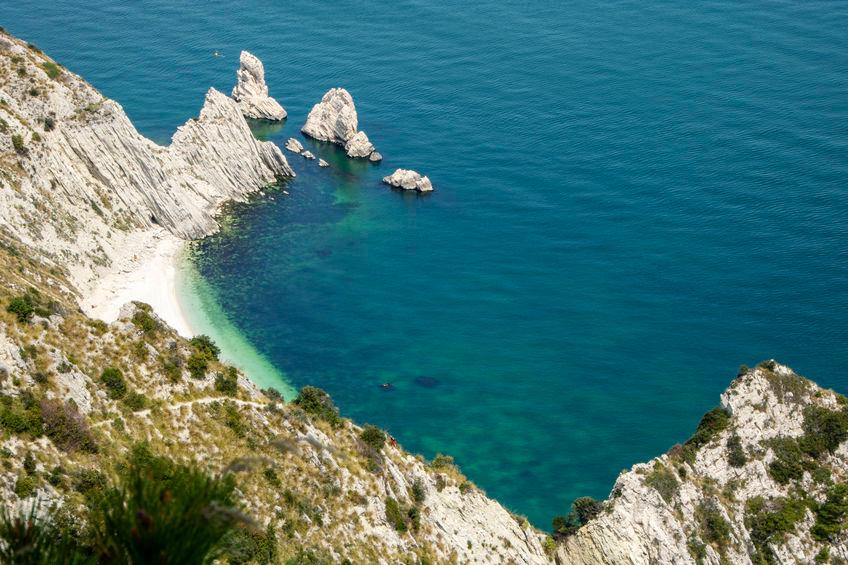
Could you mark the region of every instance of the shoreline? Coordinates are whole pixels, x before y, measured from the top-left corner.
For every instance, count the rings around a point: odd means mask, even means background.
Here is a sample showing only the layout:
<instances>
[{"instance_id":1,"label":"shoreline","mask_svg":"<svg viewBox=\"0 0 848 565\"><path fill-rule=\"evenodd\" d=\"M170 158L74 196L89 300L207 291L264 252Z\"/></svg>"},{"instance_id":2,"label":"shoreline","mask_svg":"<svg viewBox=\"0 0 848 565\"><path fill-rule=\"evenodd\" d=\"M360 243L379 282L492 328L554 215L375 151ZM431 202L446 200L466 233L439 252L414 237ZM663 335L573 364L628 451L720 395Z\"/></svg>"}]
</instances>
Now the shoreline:
<instances>
[{"instance_id":1,"label":"shoreline","mask_svg":"<svg viewBox=\"0 0 848 565\"><path fill-rule=\"evenodd\" d=\"M81 301L84 312L90 316L111 323L117 319L124 304L133 301L144 302L152 306L155 313L182 336L188 338L194 334L177 295L177 272L188 243L160 228L139 232L125 242L112 266L104 276L99 277L86 294L86 299Z\"/></svg>"},{"instance_id":2,"label":"shoreline","mask_svg":"<svg viewBox=\"0 0 848 565\"><path fill-rule=\"evenodd\" d=\"M88 288L87 299L80 302L86 315L111 323L118 319L121 309L127 302L136 301L145 302L152 307L155 314L185 338L203 334L212 338L221 350L221 359L239 368L253 383L262 388L273 387L279 390L288 401L298 393L281 372L236 328L223 311L213 289L202 278L188 258L189 242L181 239L160 228L136 233L124 241L110 269Z\"/></svg>"}]
</instances>

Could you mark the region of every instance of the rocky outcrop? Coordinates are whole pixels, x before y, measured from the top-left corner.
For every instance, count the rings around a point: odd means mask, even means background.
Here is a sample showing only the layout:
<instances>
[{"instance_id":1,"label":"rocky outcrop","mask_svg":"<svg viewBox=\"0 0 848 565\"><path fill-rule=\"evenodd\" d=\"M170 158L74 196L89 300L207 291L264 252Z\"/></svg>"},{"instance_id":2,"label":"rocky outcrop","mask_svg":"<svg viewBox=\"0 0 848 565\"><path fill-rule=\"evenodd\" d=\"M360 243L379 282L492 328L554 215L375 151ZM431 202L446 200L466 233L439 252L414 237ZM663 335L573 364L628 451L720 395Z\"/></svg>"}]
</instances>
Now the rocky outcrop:
<instances>
[{"instance_id":1,"label":"rocky outcrop","mask_svg":"<svg viewBox=\"0 0 848 565\"><path fill-rule=\"evenodd\" d=\"M428 192L433 190L432 184L429 178L421 175L417 171L402 169L397 169L394 173L382 179L383 183L387 184L391 186L405 190L415 190L421 192Z\"/></svg>"},{"instance_id":2,"label":"rocky outcrop","mask_svg":"<svg viewBox=\"0 0 848 565\"><path fill-rule=\"evenodd\" d=\"M303 151L301 154L305 159L310 160L314 160L315 158L315 156L309 151Z\"/></svg>"},{"instance_id":3,"label":"rocky outcrop","mask_svg":"<svg viewBox=\"0 0 848 565\"><path fill-rule=\"evenodd\" d=\"M264 66L258 58L246 51L242 51L240 55L240 66L237 72L237 83L232 91L231 96L238 104L244 116L255 119L261 119L277 121L285 119L288 115L284 108L273 98L269 96L269 92L264 75Z\"/></svg>"},{"instance_id":4,"label":"rocky outcrop","mask_svg":"<svg viewBox=\"0 0 848 565\"><path fill-rule=\"evenodd\" d=\"M289 138L286 143L285 146L286 149L292 152L300 154L304 149L303 145L295 138Z\"/></svg>"},{"instance_id":5,"label":"rocky outcrop","mask_svg":"<svg viewBox=\"0 0 848 565\"><path fill-rule=\"evenodd\" d=\"M106 98L80 78L17 39L5 36L11 45L0 51L0 101L0 192L0 225L19 236L24 243L39 249L70 270L76 287L82 288L99 277L117 253L140 230L161 227L184 239L200 238L218 229L214 216L221 202L246 199L249 194L279 179L295 175L280 150L273 143L256 141L236 102L214 89L208 90L199 116L178 128L169 146L160 146L139 134L119 104ZM18 149L12 144L12 137L18 138Z\"/></svg>"},{"instance_id":6,"label":"rocky outcrop","mask_svg":"<svg viewBox=\"0 0 848 565\"><path fill-rule=\"evenodd\" d=\"M319 166L323 168L328 167L330 166L328 162L323 159L319 159L318 162Z\"/></svg>"},{"instance_id":7,"label":"rocky outcrop","mask_svg":"<svg viewBox=\"0 0 848 565\"><path fill-rule=\"evenodd\" d=\"M379 162L382 160L382 156L379 152L375 151L373 151L369 157L370 162Z\"/></svg>"},{"instance_id":8,"label":"rocky outcrop","mask_svg":"<svg viewBox=\"0 0 848 565\"><path fill-rule=\"evenodd\" d=\"M364 132L358 130L358 118L354 102L350 94L344 88L333 88L324 95L321 101L312 108L301 131L305 134L318 140L331 142L344 147L348 157L367 158L374 152L374 147Z\"/></svg>"},{"instance_id":9,"label":"rocky outcrop","mask_svg":"<svg viewBox=\"0 0 848 565\"><path fill-rule=\"evenodd\" d=\"M848 560L848 540L843 534L824 541L810 533L830 489L848 479L848 446L843 442L848 434L845 398L796 375L789 368L770 361L743 372L722 395L720 408L706 415L692 440L647 463L639 464L620 475L602 512L559 546L557 554L562 563L632 564L667 563L693 564L812 563L821 552L828 552L832 559ZM833 442L814 456L810 456L810 447L828 443Z\"/></svg>"}]
</instances>

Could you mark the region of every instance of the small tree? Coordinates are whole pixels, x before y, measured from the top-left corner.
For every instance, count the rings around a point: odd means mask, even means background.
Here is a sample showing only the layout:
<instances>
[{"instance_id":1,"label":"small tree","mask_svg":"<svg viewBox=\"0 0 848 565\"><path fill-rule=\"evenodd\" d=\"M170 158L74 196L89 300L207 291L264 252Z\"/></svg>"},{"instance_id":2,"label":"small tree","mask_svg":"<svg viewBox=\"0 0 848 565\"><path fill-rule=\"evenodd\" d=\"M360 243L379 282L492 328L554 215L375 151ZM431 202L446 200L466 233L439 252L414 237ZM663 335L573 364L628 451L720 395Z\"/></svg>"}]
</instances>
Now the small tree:
<instances>
[{"instance_id":1,"label":"small tree","mask_svg":"<svg viewBox=\"0 0 848 565\"><path fill-rule=\"evenodd\" d=\"M127 390L126 382L121 371L114 367L107 367L101 374L101 380L107 388L110 398L115 399L120 399L126 394Z\"/></svg>"},{"instance_id":2,"label":"small tree","mask_svg":"<svg viewBox=\"0 0 848 565\"><path fill-rule=\"evenodd\" d=\"M19 322L24 323L32 319L35 309L35 305L32 297L29 293L12 298L7 306L6 310L10 313L15 314Z\"/></svg>"},{"instance_id":3,"label":"small tree","mask_svg":"<svg viewBox=\"0 0 848 565\"><path fill-rule=\"evenodd\" d=\"M360 434L360 439L368 446L379 453L385 445L386 435L383 431L372 425L366 424Z\"/></svg>"},{"instance_id":4,"label":"small tree","mask_svg":"<svg viewBox=\"0 0 848 565\"><path fill-rule=\"evenodd\" d=\"M208 335L199 335L190 339L190 344L197 352L211 360L217 360L220 353L220 349Z\"/></svg>"},{"instance_id":5,"label":"small tree","mask_svg":"<svg viewBox=\"0 0 848 565\"><path fill-rule=\"evenodd\" d=\"M206 356L196 352L188 358L186 365L191 377L197 379L202 379L205 377L208 367L208 360Z\"/></svg>"},{"instance_id":6,"label":"small tree","mask_svg":"<svg viewBox=\"0 0 848 565\"><path fill-rule=\"evenodd\" d=\"M228 396L235 396L238 390L237 381L238 375L236 367L229 367L223 372L216 373L215 386L216 390Z\"/></svg>"}]
</instances>

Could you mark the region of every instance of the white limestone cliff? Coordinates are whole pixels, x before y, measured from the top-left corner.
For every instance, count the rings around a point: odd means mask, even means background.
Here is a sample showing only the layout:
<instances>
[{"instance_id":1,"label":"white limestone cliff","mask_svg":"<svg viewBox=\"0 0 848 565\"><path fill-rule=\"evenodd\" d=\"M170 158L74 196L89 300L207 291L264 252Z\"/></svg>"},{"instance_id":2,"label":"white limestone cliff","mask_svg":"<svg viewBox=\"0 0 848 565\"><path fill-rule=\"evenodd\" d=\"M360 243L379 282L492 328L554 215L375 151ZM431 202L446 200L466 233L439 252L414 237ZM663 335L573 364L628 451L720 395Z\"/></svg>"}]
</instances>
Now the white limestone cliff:
<instances>
[{"instance_id":1,"label":"white limestone cliff","mask_svg":"<svg viewBox=\"0 0 848 565\"><path fill-rule=\"evenodd\" d=\"M240 66L237 72L237 83L232 91L231 96L238 104L244 116L255 119L263 119L275 121L284 120L287 116L287 112L274 98L270 97L264 74L264 66L258 58L246 51L242 51L240 55Z\"/></svg>"},{"instance_id":2,"label":"white limestone cliff","mask_svg":"<svg viewBox=\"0 0 848 565\"><path fill-rule=\"evenodd\" d=\"M721 406L729 416L729 424L687 459L681 446L647 463L638 464L619 476L604 511L559 546L557 556L562 563L630 564L637 565L657 563L704 564L751 564L762 558L778 563L811 563L826 548L832 558L848 561L848 539L843 535L829 543L815 539L810 531L815 519L813 508L803 509L803 515L785 534L773 536L765 543L752 532L752 502L762 500L764 508L774 511L802 494L819 503L824 502L829 484L844 482L848 477L848 448L844 442L835 451L816 462L809 460L804 465L818 467L822 473L803 472L803 477L785 484L775 481L770 465L777 459L775 442L791 440L804 435L806 414L812 407L837 412L845 410L843 398L796 375L786 366L768 362L740 375L721 396ZM737 437L739 441L736 461L730 458L730 446Z\"/></svg>"},{"instance_id":3,"label":"white limestone cliff","mask_svg":"<svg viewBox=\"0 0 848 565\"><path fill-rule=\"evenodd\" d=\"M421 175L417 171L402 169L397 169L394 173L383 178L382 182L391 186L405 190L415 190L421 192L429 192L433 190L432 184L429 178Z\"/></svg>"},{"instance_id":4,"label":"white limestone cliff","mask_svg":"<svg viewBox=\"0 0 848 565\"><path fill-rule=\"evenodd\" d=\"M119 104L106 98L80 78L17 39L6 36L7 46L0 53L0 154L0 225L67 268L79 290L90 289L118 258L134 245L144 245L140 233L163 228L182 240L202 237L218 229L214 215L222 202L243 199L278 179L295 176L282 153L273 143L256 141L235 101L214 89L208 90L199 116L177 129L169 146L160 146L139 134ZM13 136L20 140L21 149L13 147Z\"/></svg>"},{"instance_id":5,"label":"white limestone cliff","mask_svg":"<svg viewBox=\"0 0 848 565\"><path fill-rule=\"evenodd\" d=\"M340 88L333 88L324 95L321 101L312 108L301 131L305 134L316 139L333 143L343 146L348 156L356 158L367 158L376 150L364 132L358 130L358 116L352 97L347 90Z\"/></svg>"}]
</instances>

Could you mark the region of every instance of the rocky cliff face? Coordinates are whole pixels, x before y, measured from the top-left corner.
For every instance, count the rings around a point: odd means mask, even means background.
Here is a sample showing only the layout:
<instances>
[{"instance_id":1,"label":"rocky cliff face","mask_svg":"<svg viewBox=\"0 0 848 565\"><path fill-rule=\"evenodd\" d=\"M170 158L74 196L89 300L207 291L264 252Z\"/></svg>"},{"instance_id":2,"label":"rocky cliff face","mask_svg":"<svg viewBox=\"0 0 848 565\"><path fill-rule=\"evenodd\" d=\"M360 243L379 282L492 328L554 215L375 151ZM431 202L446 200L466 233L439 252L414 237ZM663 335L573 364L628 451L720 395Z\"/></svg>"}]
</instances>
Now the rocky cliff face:
<instances>
[{"instance_id":1,"label":"rocky cliff face","mask_svg":"<svg viewBox=\"0 0 848 565\"><path fill-rule=\"evenodd\" d=\"M168 147L161 147L138 133L119 104L102 96L94 88L35 49L14 38L4 36L0 52L0 223L23 242L41 250L72 272L73 281L82 288L107 265L135 232L160 226L179 237L189 239L205 236L218 228L213 214L223 201L245 199L247 195L279 179L295 175L277 146L255 140L235 101L213 89L208 90L200 115L179 128Z\"/></svg>"},{"instance_id":2,"label":"rocky cliff face","mask_svg":"<svg viewBox=\"0 0 848 565\"><path fill-rule=\"evenodd\" d=\"M845 397L821 388L778 363L768 362L740 374L722 395L720 408L706 415L695 435L686 444L620 475L603 512L560 545L556 555L562 563L701 563L718 564L842 562L848 559L848 539L842 530L848 517L848 504L828 504L848 478L848 415ZM826 533L822 526L835 511L838 533Z\"/></svg>"},{"instance_id":3,"label":"rocky cliff face","mask_svg":"<svg viewBox=\"0 0 848 565\"><path fill-rule=\"evenodd\" d=\"M368 158L376 151L364 132L358 130L358 115L352 98L348 91L342 88L333 88L324 95L321 101L312 108L303 127L302 132L316 139L344 146L348 157Z\"/></svg>"},{"instance_id":4,"label":"rocky cliff face","mask_svg":"<svg viewBox=\"0 0 848 565\"><path fill-rule=\"evenodd\" d=\"M237 83L231 94L232 98L237 101L242 113L247 117L255 119L263 119L276 121L285 119L288 115L285 110L274 98L270 97L264 74L264 66L258 58L246 51L242 51L240 55L240 67L237 72Z\"/></svg>"},{"instance_id":5,"label":"rocky cliff face","mask_svg":"<svg viewBox=\"0 0 848 565\"><path fill-rule=\"evenodd\" d=\"M216 230L215 210L222 201L241 198L278 178L293 174L277 146L255 141L234 100L210 89L199 117L179 128L168 148L159 146L139 135L119 106L32 47L0 33L0 462L0 498L8 503L57 503L78 523L85 523L85 487L116 463L139 440L178 460L196 460L211 470L236 472L245 511L275 533L282 557L310 555L311 563L336 563L348 558L357 563L777 563L842 562L848 559L848 446L848 401L771 361L741 373L721 397L721 407L707 414L689 442L620 475L608 500L594 508L584 524L559 530L556 542L484 495L444 456L428 463L392 445L368 446L356 425L344 419L333 422L256 387L215 357L200 369L188 361L201 353L196 346L177 335L142 304L128 305L117 322L108 325L85 317L76 309L88 281L103 272L121 247L155 228L188 239ZM308 135L344 144L357 137L356 112L345 91L330 91L310 115ZM119 394L101 377L108 366L121 371L125 389ZM51 427L59 416L73 431L70 436ZM30 307L27 316L8 310L15 300Z\"/></svg>"}]
</instances>

